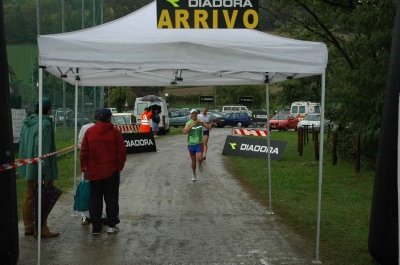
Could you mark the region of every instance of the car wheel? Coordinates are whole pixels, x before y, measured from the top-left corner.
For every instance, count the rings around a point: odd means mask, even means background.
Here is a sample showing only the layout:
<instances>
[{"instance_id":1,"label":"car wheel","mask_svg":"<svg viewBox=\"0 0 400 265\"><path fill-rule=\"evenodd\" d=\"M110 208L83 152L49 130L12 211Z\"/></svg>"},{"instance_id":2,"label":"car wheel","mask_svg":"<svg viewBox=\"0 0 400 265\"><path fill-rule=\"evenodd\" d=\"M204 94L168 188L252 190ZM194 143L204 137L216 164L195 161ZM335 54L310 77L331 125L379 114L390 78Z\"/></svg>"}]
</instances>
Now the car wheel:
<instances>
[{"instance_id":1,"label":"car wheel","mask_svg":"<svg viewBox=\"0 0 400 265\"><path fill-rule=\"evenodd\" d=\"M244 125L240 122L239 122L235 125L238 127L242 127Z\"/></svg>"}]
</instances>

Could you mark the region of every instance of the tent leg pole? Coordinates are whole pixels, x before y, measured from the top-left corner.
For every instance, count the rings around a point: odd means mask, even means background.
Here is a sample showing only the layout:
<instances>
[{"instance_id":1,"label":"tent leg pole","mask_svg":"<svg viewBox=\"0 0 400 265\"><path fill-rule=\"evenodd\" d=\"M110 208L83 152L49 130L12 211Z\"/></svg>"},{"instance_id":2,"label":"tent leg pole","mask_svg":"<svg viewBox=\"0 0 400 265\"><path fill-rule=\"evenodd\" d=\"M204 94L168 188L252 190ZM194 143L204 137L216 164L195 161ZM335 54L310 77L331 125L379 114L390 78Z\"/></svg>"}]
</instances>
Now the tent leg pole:
<instances>
[{"instance_id":1,"label":"tent leg pole","mask_svg":"<svg viewBox=\"0 0 400 265\"><path fill-rule=\"evenodd\" d=\"M43 95L43 68L39 67L39 107L38 105L39 111L39 115L38 150L38 157L42 157L42 152L43 138L42 133L43 125L42 127L43 121L43 99L42 101ZM40 161L38 164L38 213L42 212L42 176L42 164ZM41 235L42 229L41 225L37 225L38 232L37 230L38 240L38 263L36 264L40 264L41 256ZM41 224L42 222L42 218L41 214L38 214L38 223Z\"/></svg>"},{"instance_id":2,"label":"tent leg pole","mask_svg":"<svg viewBox=\"0 0 400 265\"><path fill-rule=\"evenodd\" d=\"M270 153L270 138L269 119L269 82L267 82L266 85L266 102L267 122L267 144L268 150L267 155L268 171L268 175L269 195L269 213L267 214L274 214L274 212L272 210L272 192L271 173Z\"/></svg>"},{"instance_id":3,"label":"tent leg pole","mask_svg":"<svg viewBox=\"0 0 400 265\"><path fill-rule=\"evenodd\" d=\"M320 234L321 212L321 207L322 185L322 178L323 160L323 156L324 134L324 123L325 117L324 119L325 97L325 74L321 74L321 118L320 135L319 158L319 166L318 189L318 201L317 220L317 224L316 247L316 257L314 261L312 262L315 264L319 264L323 263L319 260L320 238Z\"/></svg>"},{"instance_id":4,"label":"tent leg pole","mask_svg":"<svg viewBox=\"0 0 400 265\"><path fill-rule=\"evenodd\" d=\"M74 100L75 100L74 104L75 106L74 111L75 111L74 115L75 119L74 124L74 196L76 193L76 187L77 167L77 132L78 106L78 82L76 79L75 84L75 96ZM78 215L75 210L72 216L78 216ZM83 113L81 116L82 122L83 120Z\"/></svg>"}]
</instances>

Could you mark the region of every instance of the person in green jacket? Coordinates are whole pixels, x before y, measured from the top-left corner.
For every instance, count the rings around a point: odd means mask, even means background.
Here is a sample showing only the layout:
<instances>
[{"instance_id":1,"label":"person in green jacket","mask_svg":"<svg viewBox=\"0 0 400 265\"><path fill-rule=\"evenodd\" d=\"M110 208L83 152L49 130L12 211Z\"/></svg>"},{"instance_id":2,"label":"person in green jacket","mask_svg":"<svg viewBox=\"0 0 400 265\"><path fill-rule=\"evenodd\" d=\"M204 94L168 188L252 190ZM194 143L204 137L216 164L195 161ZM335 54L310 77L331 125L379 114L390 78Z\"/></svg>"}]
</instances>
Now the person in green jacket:
<instances>
[{"instance_id":1,"label":"person in green jacket","mask_svg":"<svg viewBox=\"0 0 400 265\"><path fill-rule=\"evenodd\" d=\"M27 179L27 184L23 207L23 216L25 235L33 235L37 236L37 234L33 212L33 206L32 202L34 197L34 189L38 184L38 163L32 163L19 167L19 174ZM33 114L24 119L21 130L19 148L19 158L22 159L37 158L38 154L39 119L39 99L35 103L35 110ZM48 97L43 97L42 138L42 155L48 154L56 151L54 128L54 122L50 116L52 112L52 103ZM42 165L42 169L43 179L45 187L51 183L52 184L53 180L58 179L58 170L56 156L54 155L45 158L41 161ZM61 234L50 232L46 220L42 220L43 224L41 231L41 237L56 237Z\"/></svg>"}]
</instances>

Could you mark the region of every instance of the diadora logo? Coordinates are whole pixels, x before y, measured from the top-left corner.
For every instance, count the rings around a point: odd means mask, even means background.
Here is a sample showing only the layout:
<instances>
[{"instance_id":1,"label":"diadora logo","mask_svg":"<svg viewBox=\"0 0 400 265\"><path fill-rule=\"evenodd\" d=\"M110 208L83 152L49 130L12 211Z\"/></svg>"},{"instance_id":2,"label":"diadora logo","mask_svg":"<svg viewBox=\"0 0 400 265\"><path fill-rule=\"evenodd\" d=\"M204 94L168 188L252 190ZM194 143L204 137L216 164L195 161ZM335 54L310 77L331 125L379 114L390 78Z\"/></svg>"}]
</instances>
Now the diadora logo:
<instances>
[{"instance_id":1,"label":"diadora logo","mask_svg":"<svg viewBox=\"0 0 400 265\"><path fill-rule=\"evenodd\" d=\"M139 140L125 140L126 147L145 146L147 146L154 145L154 144L151 139L141 139Z\"/></svg>"},{"instance_id":2,"label":"diadora logo","mask_svg":"<svg viewBox=\"0 0 400 265\"><path fill-rule=\"evenodd\" d=\"M168 0L166 1L170 3L176 8L180 6L176 3L178 3L180 1L178 0Z\"/></svg>"},{"instance_id":3,"label":"diadora logo","mask_svg":"<svg viewBox=\"0 0 400 265\"><path fill-rule=\"evenodd\" d=\"M236 143L228 143L230 144L232 149L235 149L236 147Z\"/></svg>"}]
</instances>

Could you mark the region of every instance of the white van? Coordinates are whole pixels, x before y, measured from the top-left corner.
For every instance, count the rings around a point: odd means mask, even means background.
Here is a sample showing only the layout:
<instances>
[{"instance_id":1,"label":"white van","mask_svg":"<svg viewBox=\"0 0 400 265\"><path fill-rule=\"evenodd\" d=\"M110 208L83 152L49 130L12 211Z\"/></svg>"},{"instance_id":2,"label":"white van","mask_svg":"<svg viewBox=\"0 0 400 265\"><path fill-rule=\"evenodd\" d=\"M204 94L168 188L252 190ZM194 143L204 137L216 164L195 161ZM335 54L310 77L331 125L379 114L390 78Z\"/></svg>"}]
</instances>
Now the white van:
<instances>
[{"instance_id":1,"label":"white van","mask_svg":"<svg viewBox=\"0 0 400 265\"><path fill-rule=\"evenodd\" d=\"M248 108L245 106L223 106L222 108L222 112L249 112Z\"/></svg>"},{"instance_id":2,"label":"white van","mask_svg":"<svg viewBox=\"0 0 400 265\"><path fill-rule=\"evenodd\" d=\"M294 102L291 104L290 113L291 114L295 115L298 119L300 122L306 116L309 114L314 113L320 113L320 105L319 103L307 102Z\"/></svg>"},{"instance_id":3,"label":"white van","mask_svg":"<svg viewBox=\"0 0 400 265\"><path fill-rule=\"evenodd\" d=\"M152 105L159 105L161 108L161 112L159 113L160 117L159 129L160 133L164 134L169 133L170 129L169 124L169 118L167 105L164 99L160 97L157 97L161 100L159 101L152 102L148 101L142 101L142 97L138 98L136 98L135 103L134 109L133 113L136 118L137 124L140 124L141 119L141 115L144 109L144 108L149 107ZM152 122L150 118L151 124Z\"/></svg>"},{"instance_id":4,"label":"white van","mask_svg":"<svg viewBox=\"0 0 400 265\"><path fill-rule=\"evenodd\" d=\"M112 107L111 108L107 108L112 112L110 113L117 113L117 109Z\"/></svg>"}]
</instances>

